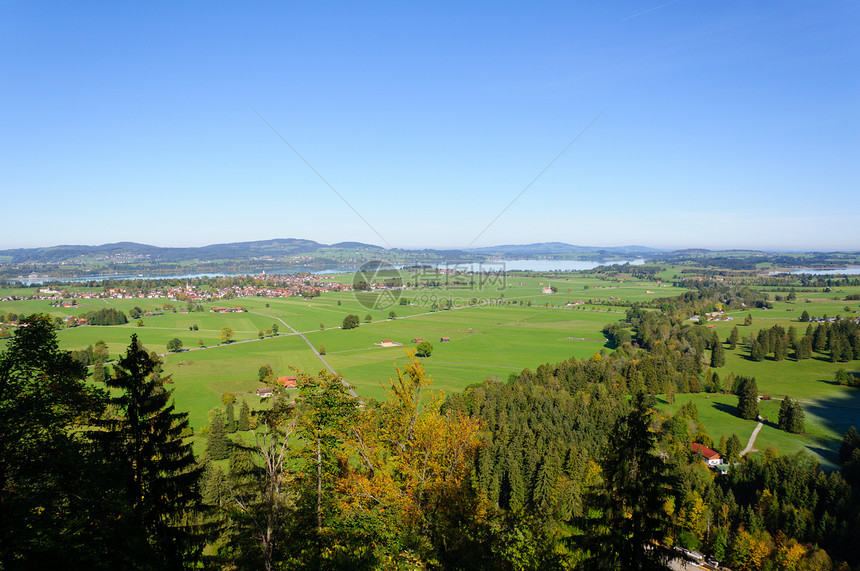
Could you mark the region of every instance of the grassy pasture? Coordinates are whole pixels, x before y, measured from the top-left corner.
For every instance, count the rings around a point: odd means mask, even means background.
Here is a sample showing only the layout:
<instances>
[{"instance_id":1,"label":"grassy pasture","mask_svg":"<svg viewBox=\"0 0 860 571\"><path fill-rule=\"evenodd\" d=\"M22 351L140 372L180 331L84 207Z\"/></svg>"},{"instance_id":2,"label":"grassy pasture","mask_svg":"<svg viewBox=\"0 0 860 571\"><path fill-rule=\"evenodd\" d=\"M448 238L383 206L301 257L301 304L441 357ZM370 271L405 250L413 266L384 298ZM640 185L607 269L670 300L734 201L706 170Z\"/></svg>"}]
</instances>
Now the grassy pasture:
<instances>
[{"instance_id":1,"label":"grassy pasture","mask_svg":"<svg viewBox=\"0 0 860 571\"><path fill-rule=\"evenodd\" d=\"M52 308L49 301L0 301L0 312L24 314L39 312L60 318L110 306L128 313L132 307L164 313L142 318L144 327L136 327L136 319L123 326L78 327L58 332L63 349L80 349L104 339L113 357L124 352L133 333L150 349L164 354L168 340L178 336L189 351L165 355L165 372L172 375L177 408L188 411L196 432L208 423L208 412L220 404L221 393L233 392L249 402L253 407L267 406L255 396L258 366L269 363L278 375L290 374L291 368L315 373L324 367L305 342L279 320L304 333L314 347L326 346L326 359L364 398L384 398L387 381L406 361L404 348L384 348L374 345L387 338L413 348L412 338L420 337L433 343L433 355L423 361L436 389L452 392L490 377L504 378L523 369L575 357L586 358L606 347L601 330L605 324L623 318L625 308L589 303L597 298L641 301L680 294L685 290L622 276L610 280L584 274L548 275L510 273L502 289L494 286L409 289L401 294L409 303L374 310L362 305L352 292L326 293L316 298L242 298L209 304L204 312L181 313L186 304L162 299L79 300L80 308ZM757 377L760 393L803 400L807 416L807 435L789 435L768 424L762 429L755 448L775 446L783 453L806 448L828 461L847 427L860 422L860 390L836 386L832 381L838 367L857 370L857 362L833 365L826 354L802 362L749 361L743 342L736 351L726 351L726 365L716 370L724 380L729 371ZM808 325L796 321L805 308L812 316L844 314L845 304L860 310L860 301L844 302L845 295L860 292L860 288L840 288L831 292L798 292L796 302L774 302L772 310L754 309L732 313L733 322L709 322L722 341L737 325L742 339L772 325L795 326L800 337ZM701 417L713 439L736 432L745 444L756 423L736 418L734 395L677 395L675 405L660 405L668 413L688 400L695 400ZM245 307L246 313L217 314L207 311L211 305ZM347 314L359 315L361 327L345 331L338 328ZM762 414L776 420L779 400L762 403ZM224 325L234 329L234 343L221 346L220 333ZM272 328L278 322L280 336L258 340L258 331ZM545 284L558 288L555 296L541 293ZM679 270L669 267L661 278L670 280ZM751 327L742 326L747 312L754 318ZM165 301L174 305L178 312L163 311ZM352 281L349 276L334 276L331 281ZM441 310L446 299L453 303L452 310ZM571 308L563 305L581 300L587 303ZM388 319L389 310L396 312L397 319ZM199 339L208 348L198 351ZM450 337L449 343L440 343L440 337ZM429 310L434 301L441 309ZM369 313L372 323L363 322ZM473 297L479 304L468 305Z\"/></svg>"}]
</instances>

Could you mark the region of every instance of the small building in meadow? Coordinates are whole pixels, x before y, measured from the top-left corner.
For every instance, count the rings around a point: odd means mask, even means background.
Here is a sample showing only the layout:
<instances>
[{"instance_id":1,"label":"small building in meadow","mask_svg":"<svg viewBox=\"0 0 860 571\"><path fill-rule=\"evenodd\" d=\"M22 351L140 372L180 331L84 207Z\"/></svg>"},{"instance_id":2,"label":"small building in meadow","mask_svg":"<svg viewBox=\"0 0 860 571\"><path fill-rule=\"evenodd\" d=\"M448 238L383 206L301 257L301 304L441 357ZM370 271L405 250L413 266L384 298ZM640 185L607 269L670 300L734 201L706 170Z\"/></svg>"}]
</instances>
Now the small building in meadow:
<instances>
[{"instance_id":1,"label":"small building in meadow","mask_svg":"<svg viewBox=\"0 0 860 571\"><path fill-rule=\"evenodd\" d=\"M714 467L723 463L719 453L699 443L693 443L691 446L692 450L700 455L709 467Z\"/></svg>"},{"instance_id":2,"label":"small building in meadow","mask_svg":"<svg viewBox=\"0 0 860 571\"><path fill-rule=\"evenodd\" d=\"M286 389L294 389L298 387L297 380L297 376L293 375L294 376L281 376L277 378L277 382Z\"/></svg>"},{"instance_id":3,"label":"small building in meadow","mask_svg":"<svg viewBox=\"0 0 860 571\"><path fill-rule=\"evenodd\" d=\"M256 390L256 395L261 398L264 398L272 396L273 392L271 388L267 387L263 388L261 388Z\"/></svg>"},{"instance_id":4,"label":"small building in meadow","mask_svg":"<svg viewBox=\"0 0 860 571\"><path fill-rule=\"evenodd\" d=\"M440 340L440 342L450 342L450 338L448 337L441 337Z\"/></svg>"}]
</instances>

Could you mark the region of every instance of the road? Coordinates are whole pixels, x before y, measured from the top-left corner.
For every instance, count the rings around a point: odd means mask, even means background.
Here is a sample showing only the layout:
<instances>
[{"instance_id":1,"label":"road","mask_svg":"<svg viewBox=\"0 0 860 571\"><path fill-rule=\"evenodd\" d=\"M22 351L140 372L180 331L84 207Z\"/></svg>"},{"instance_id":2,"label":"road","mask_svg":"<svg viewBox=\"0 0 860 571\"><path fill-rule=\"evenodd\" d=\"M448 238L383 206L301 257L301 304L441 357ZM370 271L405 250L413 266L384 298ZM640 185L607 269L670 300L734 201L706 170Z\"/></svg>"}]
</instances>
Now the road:
<instances>
[{"instance_id":1,"label":"road","mask_svg":"<svg viewBox=\"0 0 860 571\"><path fill-rule=\"evenodd\" d=\"M293 334L297 335L302 338L327 369L334 375L337 376L338 374L318 351L302 332L300 332L294 328L285 321L279 317L273 316L266 314L254 312L248 312L259 315L276 319L293 332ZM354 398L358 399L361 404L363 403L355 391L352 389L347 381L341 377L341 382L347 387L349 392Z\"/></svg>"}]
</instances>

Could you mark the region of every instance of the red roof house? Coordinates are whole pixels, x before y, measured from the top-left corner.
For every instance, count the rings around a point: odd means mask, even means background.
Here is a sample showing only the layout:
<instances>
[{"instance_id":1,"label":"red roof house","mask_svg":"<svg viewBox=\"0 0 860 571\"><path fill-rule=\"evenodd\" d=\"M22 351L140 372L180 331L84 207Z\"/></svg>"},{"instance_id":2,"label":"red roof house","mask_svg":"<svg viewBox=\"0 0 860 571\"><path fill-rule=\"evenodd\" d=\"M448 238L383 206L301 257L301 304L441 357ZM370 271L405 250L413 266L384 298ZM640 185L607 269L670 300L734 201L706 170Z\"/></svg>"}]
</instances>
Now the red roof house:
<instances>
[{"instance_id":1,"label":"red roof house","mask_svg":"<svg viewBox=\"0 0 860 571\"><path fill-rule=\"evenodd\" d=\"M693 443L691 446L692 450L702 456L704 461L710 466L716 466L722 464L722 460L719 453L699 443Z\"/></svg>"}]
</instances>

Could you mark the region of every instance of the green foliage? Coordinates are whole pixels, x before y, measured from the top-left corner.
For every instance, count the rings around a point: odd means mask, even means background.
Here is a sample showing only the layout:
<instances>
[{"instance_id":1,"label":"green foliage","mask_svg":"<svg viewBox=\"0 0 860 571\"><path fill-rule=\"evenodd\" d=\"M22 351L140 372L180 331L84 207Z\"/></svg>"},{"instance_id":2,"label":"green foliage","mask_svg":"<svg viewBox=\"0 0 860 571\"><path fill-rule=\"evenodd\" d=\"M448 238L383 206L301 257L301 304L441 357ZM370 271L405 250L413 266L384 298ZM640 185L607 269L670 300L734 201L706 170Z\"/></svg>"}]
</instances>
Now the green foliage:
<instances>
[{"instance_id":1,"label":"green foliage","mask_svg":"<svg viewBox=\"0 0 860 571\"><path fill-rule=\"evenodd\" d=\"M219 409L214 415L207 436L206 452L212 460L223 460L229 457L230 449L230 441L226 434L226 428L224 419Z\"/></svg>"},{"instance_id":2,"label":"green foliage","mask_svg":"<svg viewBox=\"0 0 860 571\"><path fill-rule=\"evenodd\" d=\"M128 323L127 316L121 311L114 308L104 308L84 313L80 317L86 319L88 325L120 325Z\"/></svg>"},{"instance_id":3,"label":"green foliage","mask_svg":"<svg viewBox=\"0 0 860 571\"><path fill-rule=\"evenodd\" d=\"M639 392L634 398L630 412L617 421L613 430L614 439L611 446L606 449L601 460L601 482L590 489L585 500L590 509L581 518L577 518L577 525L584 533L573 538L587 553L585 564L590 569L661 569L660 559L665 555L659 546L669 529L669 521L665 512L665 503L670 495L669 465L657 452L657 435L650 429L654 418L653 397Z\"/></svg>"},{"instance_id":4,"label":"green foliage","mask_svg":"<svg viewBox=\"0 0 860 571\"><path fill-rule=\"evenodd\" d=\"M189 444L184 442L182 434L189 427L187 414L176 412L168 391L153 376L158 364L133 335L126 354L116 365L114 376L106 382L115 392L110 399L112 414L98 421L99 430L91 432L90 436L101 445L109 462L128 477L121 482L130 501L128 516L137 528L136 538L149 540L137 546L134 555L138 564L176 568L199 559L204 540L189 522L188 517L200 502L198 483L201 473Z\"/></svg>"},{"instance_id":5,"label":"green foliage","mask_svg":"<svg viewBox=\"0 0 860 571\"><path fill-rule=\"evenodd\" d=\"M221 330L220 335L221 341L224 343L230 343L234 335L234 332L232 328L228 326L224 326Z\"/></svg>"},{"instance_id":6,"label":"green foliage","mask_svg":"<svg viewBox=\"0 0 860 571\"><path fill-rule=\"evenodd\" d=\"M805 428L805 415L801 404L797 401L792 400L786 395L781 404L778 419L778 427L782 430L795 434L804 432Z\"/></svg>"},{"instance_id":7,"label":"green foliage","mask_svg":"<svg viewBox=\"0 0 860 571\"><path fill-rule=\"evenodd\" d=\"M711 357L710 366L716 368L721 367L725 365L725 354L724 349L721 342L717 341L714 344Z\"/></svg>"},{"instance_id":8,"label":"green foliage","mask_svg":"<svg viewBox=\"0 0 860 571\"><path fill-rule=\"evenodd\" d=\"M348 314L350 315L345 316L342 323L342 328L344 330L357 328L359 325L359 316L352 314Z\"/></svg>"},{"instance_id":9,"label":"green foliage","mask_svg":"<svg viewBox=\"0 0 860 571\"><path fill-rule=\"evenodd\" d=\"M433 345L428 341L421 341L416 347L416 355L420 357L429 357L432 353L433 349Z\"/></svg>"},{"instance_id":10,"label":"green foliage","mask_svg":"<svg viewBox=\"0 0 860 571\"><path fill-rule=\"evenodd\" d=\"M748 419L757 419L759 414L758 407L758 388L754 377L745 377L737 376L738 387L737 391L738 401L738 413L741 418Z\"/></svg>"},{"instance_id":11,"label":"green foliage","mask_svg":"<svg viewBox=\"0 0 860 571\"><path fill-rule=\"evenodd\" d=\"M178 338L174 338L167 342L166 348L168 352L178 352L182 350L183 346L183 342Z\"/></svg>"},{"instance_id":12,"label":"green foliage","mask_svg":"<svg viewBox=\"0 0 860 571\"><path fill-rule=\"evenodd\" d=\"M226 433L231 434L236 432L236 424L233 401L226 403L224 419L225 431Z\"/></svg>"},{"instance_id":13,"label":"green foliage","mask_svg":"<svg viewBox=\"0 0 860 571\"><path fill-rule=\"evenodd\" d=\"M250 409L246 400L243 400L238 419L237 426L238 431L244 432L250 429Z\"/></svg>"}]
</instances>

